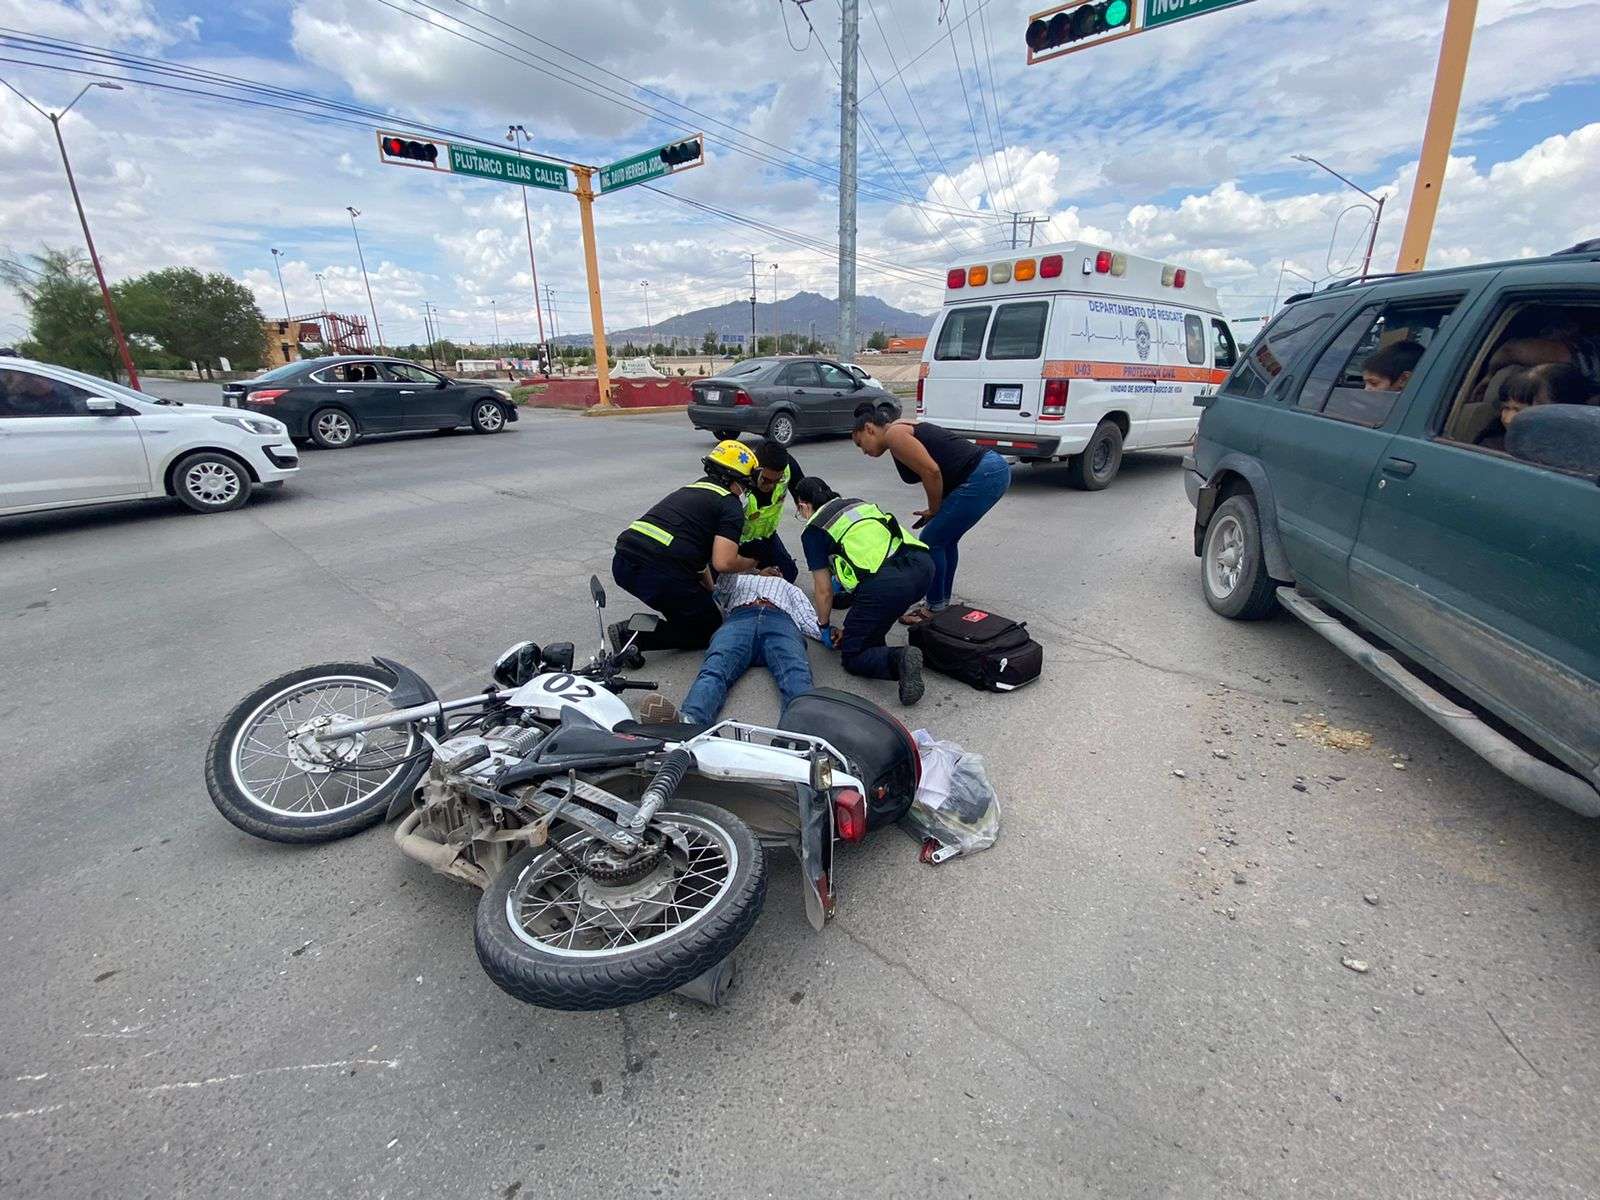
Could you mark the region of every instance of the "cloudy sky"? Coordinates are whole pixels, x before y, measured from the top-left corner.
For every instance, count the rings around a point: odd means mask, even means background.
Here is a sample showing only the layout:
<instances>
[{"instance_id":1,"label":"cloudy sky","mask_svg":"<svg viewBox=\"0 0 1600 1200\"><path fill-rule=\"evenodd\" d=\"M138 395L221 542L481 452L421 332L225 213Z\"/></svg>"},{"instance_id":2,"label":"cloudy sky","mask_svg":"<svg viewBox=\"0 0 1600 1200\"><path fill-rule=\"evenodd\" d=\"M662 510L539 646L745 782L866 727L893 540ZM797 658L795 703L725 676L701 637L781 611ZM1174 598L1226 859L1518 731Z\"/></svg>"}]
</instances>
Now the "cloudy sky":
<instances>
[{"instance_id":1,"label":"cloudy sky","mask_svg":"<svg viewBox=\"0 0 1600 1200\"><path fill-rule=\"evenodd\" d=\"M860 289L919 312L938 307L944 265L993 256L1010 236L1011 209L1042 216L1037 240L1089 240L1199 268L1235 316L1267 312L1283 266L1316 279L1349 267L1367 221L1355 194L1289 156L1313 154L1389 200L1376 263L1394 265L1436 62L1444 0L1264 0L1028 68L1021 35L1037 0L862 0ZM0 76L46 107L60 107L90 77L42 67L84 64L21 39L44 37L144 56L168 73L138 76L198 90L220 90L170 72L174 63L281 90L255 98L302 109L295 92L496 141L518 121L541 152L600 164L692 131L708 133L708 164L661 183L600 198L595 205L607 326L643 324L646 288L653 317L748 295L752 253L765 299L802 290L836 293L838 0L810 0L805 11L780 0L136 0L0 0ZM420 339L423 301L437 305L444 334L464 338L531 337L535 323L519 190L380 165L369 118L343 123L144 86L128 76L123 93L91 92L63 123L99 247L114 277L168 264L227 271L251 284L268 316L283 310L269 248L281 248L290 307L318 309L317 272L334 309L366 311L345 205L356 205L386 340ZM1550 251L1600 233L1600 68L1598 0L1481 0L1465 99L1429 263L1439 265ZM8 92L0 91L0 253L81 243L48 125ZM562 333L587 330L577 206L568 195L530 192L540 283L551 287ZM16 297L0 294L0 343L24 334Z\"/></svg>"}]
</instances>

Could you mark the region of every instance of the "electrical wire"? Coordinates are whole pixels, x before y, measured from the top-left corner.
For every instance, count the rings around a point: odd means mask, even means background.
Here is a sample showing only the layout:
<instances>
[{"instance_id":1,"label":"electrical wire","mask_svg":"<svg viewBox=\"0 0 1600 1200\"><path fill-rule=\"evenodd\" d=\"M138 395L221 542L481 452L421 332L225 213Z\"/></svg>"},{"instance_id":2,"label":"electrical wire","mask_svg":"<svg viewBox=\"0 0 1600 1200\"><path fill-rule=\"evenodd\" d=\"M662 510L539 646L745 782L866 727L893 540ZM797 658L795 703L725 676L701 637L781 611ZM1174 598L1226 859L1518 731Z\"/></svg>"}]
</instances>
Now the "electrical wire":
<instances>
[{"instance_id":1,"label":"electrical wire","mask_svg":"<svg viewBox=\"0 0 1600 1200\"><path fill-rule=\"evenodd\" d=\"M1014 180L1011 176L1001 140L997 138L995 130L999 122L999 97L992 80L992 55L988 55L990 68L989 95L986 99L982 65L978 58L976 42L967 0L962 0L963 10L968 13L966 28L967 39L976 77L979 106L982 111L990 144L995 154L997 174L1002 177L1009 194L1008 211L1017 212ZM995 113L994 124L990 122L991 100Z\"/></svg>"},{"instance_id":2,"label":"electrical wire","mask_svg":"<svg viewBox=\"0 0 1600 1200\"><path fill-rule=\"evenodd\" d=\"M978 134L975 120L973 116L971 102L954 37L954 26L947 27L947 35L956 69L957 77L960 84L974 146L977 153L978 162L985 181L986 192L992 208L997 198L993 184L990 178L985 155Z\"/></svg>"},{"instance_id":3,"label":"electrical wire","mask_svg":"<svg viewBox=\"0 0 1600 1200\"><path fill-rule=\"evenodd\" d=\"M938 35L922 50L911 57L902 70L909 70L913 65L935 49L945 39L945 35ZM974 12L979 12L987 6L993 0L980 0ZM951 24L950 29L959 28L969 19L971 15ZM943 2L940 10L939 23L943 24L945 15ZM860 98L862 103L876 94L876 91ZM898 73L884 83L891 82L898 77Z\"/></svg>"}]
</instances>

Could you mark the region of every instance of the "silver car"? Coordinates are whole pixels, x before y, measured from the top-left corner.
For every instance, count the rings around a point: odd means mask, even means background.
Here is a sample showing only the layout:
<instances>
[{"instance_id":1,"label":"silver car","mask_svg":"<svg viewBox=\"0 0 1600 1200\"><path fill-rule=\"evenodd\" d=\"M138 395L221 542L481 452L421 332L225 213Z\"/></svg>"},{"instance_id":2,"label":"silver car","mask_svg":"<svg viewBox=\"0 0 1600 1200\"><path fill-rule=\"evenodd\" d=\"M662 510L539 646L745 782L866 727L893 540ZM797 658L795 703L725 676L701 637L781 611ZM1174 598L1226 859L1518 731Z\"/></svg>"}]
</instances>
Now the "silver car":
<instances>
[{"instance_id":1,"label":"silver car","mask_svg":"<svg viewBox=\"0 0 1600 1200\"><path fill-rule=\"evenodd\" d=\"M275 419L229 408L164 401L112 382L65 368L18 358L0 358L0 515L150 498L174 497L196 512L224 512L246 503L255 484L278 485L298 471L299 456L285 426Z\"/></svg>"}]
</instances>

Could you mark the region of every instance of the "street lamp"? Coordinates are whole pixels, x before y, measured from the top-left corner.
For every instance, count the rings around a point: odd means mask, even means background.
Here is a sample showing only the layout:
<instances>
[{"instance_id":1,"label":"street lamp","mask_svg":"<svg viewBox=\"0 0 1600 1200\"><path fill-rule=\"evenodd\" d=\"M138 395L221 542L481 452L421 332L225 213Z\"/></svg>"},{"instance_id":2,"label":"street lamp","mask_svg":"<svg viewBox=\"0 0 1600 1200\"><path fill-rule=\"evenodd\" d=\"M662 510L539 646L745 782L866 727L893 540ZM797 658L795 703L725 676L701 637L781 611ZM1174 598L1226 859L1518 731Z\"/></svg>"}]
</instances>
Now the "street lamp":
<instances>
[{"instance_id":1,"label":"street lamp","mask_svg":"<svg viewBox=\"0 0 1600 1200\"><path fill-rule=\"evenodd\" d=\"M142 390L106 279L95 247L75 180L60 126L61 120L91 88L119 91L123 89L121 85L109 82L97 81L85 85L59 113L51 113L41 108L5 80L0 79L0 83L51 123L93 267L96 274L109 324L117 344L119 355L131 389Z\"/></svg>"},{"instance_id":2,"label":"street lamp","mask_svg":"<svg viewBox=\"0 0 1600 1200\"><path fill-rule=\"evenodd\" d=\"M1283 276L1287 274L1294 276L1309 283L1314 292L1317 281L1292 268L1287 268L1287 259L1284 259L1280 269L1280 273L1275 289L1271 311L1276 313L1278 305L1278 297L1280 293Z\"/></svg>"},{"instance_id":3,"label":"street lamp","mask_svg":"<svg viewBox=\"0 0 1600 1200\"><path fill-rule=\"evenodd\" d=\"M778 300L778 276L779 266L776 262L771 265L773 284L774 308L774 355L781 355L781 324Z\"/></svg>"},{"instance_id":4,"label":"street lamp","mask_svg":"<svg viewBox=\"0 0 1600 1200\"><path fill-rule=\"evenodd\" d=\"M271 253L274 259L275 267L285 310L286 324L291 323L292 319L281 270L281 259L284 253L276 248L271 248Z\"/></svg>"},{"instance_id":5,"label":"street lamp","mask_svg":"<svg viewBox=\"0 0 1600 1200\"><path fill-rule=\"evenodd\" d=\"M491 307L493 319L494 335L494 352L497 359L500 336L498 321L497 301L491 298Z\"/></svg>"},{"instance_id":6,"label":"street lamp","mask_svg":"<svg viewBox=\"0 0 1600 1200\"><path fill-rule=\"evenodd\" d=\"M1361 273L1363 280L1368 275L1376 238L1385 202L1384 198L1367 191L1340 173L1313 157L1301 154L1293 154L1292 159L1314 165L1338 179L1374 203L1376 207L1370 235Z\"/></svg>"},{"instance_id":7,"label":"street lamp","mask_svg":"<svg viewBox=\"0 0 1600 1200\"><path fill-rule=\"evenodd\" d=\"M329 311L328 304L325 293L324 282L324 277L322 273L314 273L322 303L322 309L325 314Z\"/></svg>"},{"instance_id":8,"label":"street lamp","mask_svg":"<svg viewBox=\"0 0 1600 1200\"><path fill-rule=\"evenodd\" d=\"M347 206L347 211L350 215L351 223L366 292L369 300L369 306L373 319L375 341L374 350L381 349L383 342L380 326L366 269L358 231L356 225L356 218L361 215L360 211L352 206Z\"/></svg>"},{"instance_id":9,"label":"street lamp","mask_svg":"<svg viewBox=\"0 0 1600 1200\"><path fill-rule=\"evenodd\" d=\"M549 363L549 348L545 339L543 316L540 304L539 288L527 194L527 188L524 184L521 188L530 263L530 269L541 353L546 363ZM531 142L531 137L523 126L519 124L508 125L506 140L513 142L520 154L522 150L522 138L528 138Z\"/></svg>"},{"instance_id":10,"label":"street lamp","mask_svg":"<svg viewBox=\"0 0 1600 1200\"><path fill-rule=\"evenodd\" d=\"M644 297L644 303L646 310L648 335L649 341L646 348L647 358L653 350L654 337L653 324L650 314L648 294L649 281L645 280L640 282Z\"/></svg>"}]
</instances>

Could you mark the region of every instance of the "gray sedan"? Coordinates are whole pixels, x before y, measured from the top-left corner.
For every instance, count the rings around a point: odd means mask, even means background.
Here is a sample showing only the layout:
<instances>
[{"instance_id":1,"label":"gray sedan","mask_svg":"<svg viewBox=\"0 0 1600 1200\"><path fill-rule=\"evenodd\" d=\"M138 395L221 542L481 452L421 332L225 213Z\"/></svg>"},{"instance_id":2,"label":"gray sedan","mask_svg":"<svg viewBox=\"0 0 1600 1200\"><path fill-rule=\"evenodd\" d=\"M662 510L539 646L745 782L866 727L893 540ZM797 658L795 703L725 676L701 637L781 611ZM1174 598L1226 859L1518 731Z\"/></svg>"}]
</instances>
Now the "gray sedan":
<instances>
[{"instance_id":1,"label":"gray sedan","mask_svg":"<svg viewBox=\"0 0 1600 1200\"><path fill-rule=\"evenodd\" d=\"M692 383L693 398L687 410L692 426L728 438L744 432L761 434L784 446L801 435L850 433L855 407L865 400L894 402L894 397L883 388L866 385L836 361L812 357L766 357L740 361L722 374Z\"/></svg>"}]
</instances>

